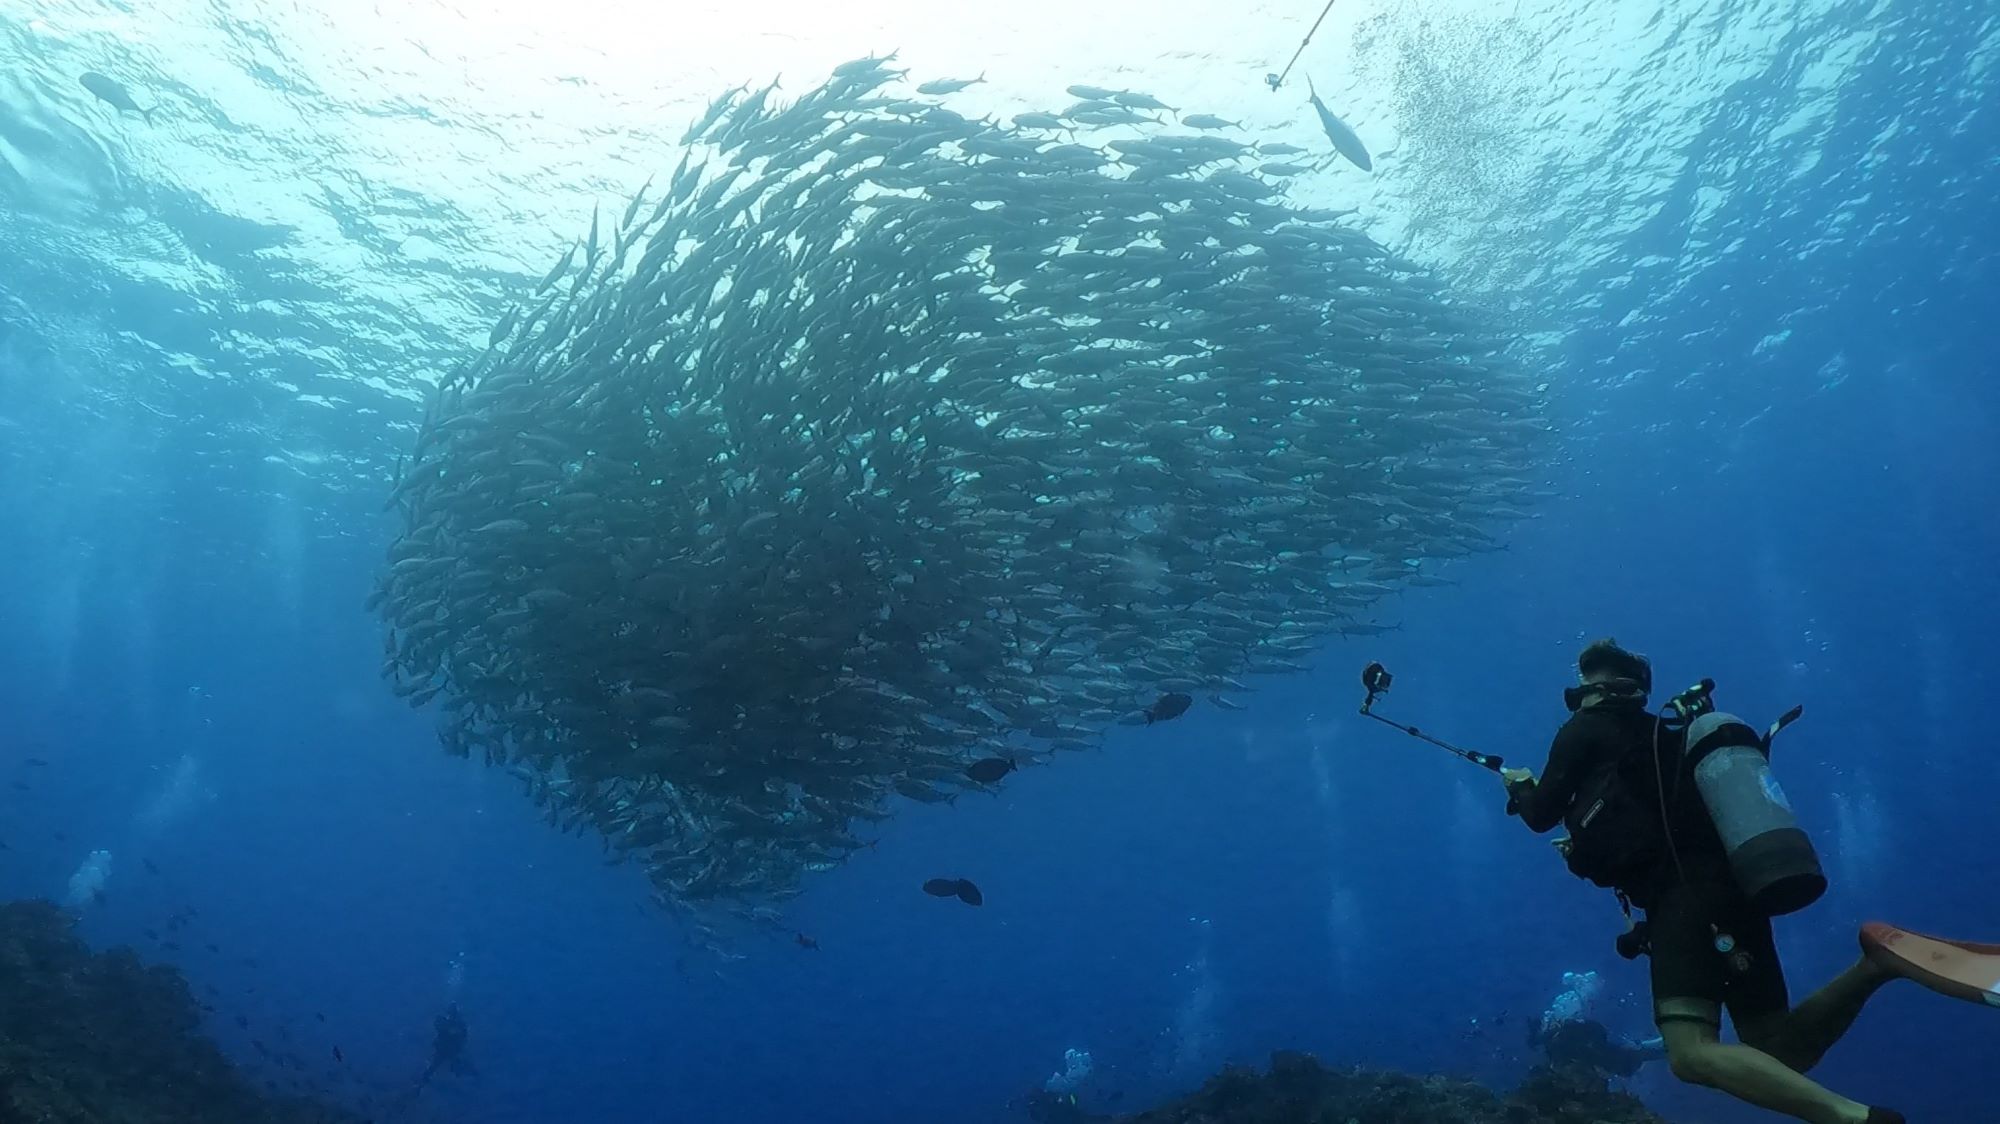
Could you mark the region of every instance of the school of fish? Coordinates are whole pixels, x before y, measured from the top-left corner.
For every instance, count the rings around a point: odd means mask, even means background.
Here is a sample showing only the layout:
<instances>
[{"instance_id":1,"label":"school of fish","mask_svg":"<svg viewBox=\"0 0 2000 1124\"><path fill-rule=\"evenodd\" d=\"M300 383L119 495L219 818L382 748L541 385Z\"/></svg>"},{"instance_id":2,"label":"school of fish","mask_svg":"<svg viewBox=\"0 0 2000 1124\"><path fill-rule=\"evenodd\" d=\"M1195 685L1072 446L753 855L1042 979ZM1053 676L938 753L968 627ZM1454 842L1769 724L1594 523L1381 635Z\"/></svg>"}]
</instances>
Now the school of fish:
<instances>
[{"instance_id":1,"label":"school of fish","mask_svg":"<svg viewBox=\"0 0 2000 1124\"><path fill-rule=\"evenodd\" d=\"M437 700L446 749L510 769L557 826L597 833L614 860L643 863L657 900L715 940L731 921L772 922L809 873L839 865L901 801L944 802L1060 751L1096 746L1107 727L1174 716L1194 703L1241 709L1252 677L1295 671L1331 635L1382 632L1381 602L1405 586L1439 584L1438 562L1493 548L1538 495L1534 477L1549 436L1532 376L1507 361L1508 336L1416 264L1399 258L1330 211L1287 202L1284 168L1257 170L1267 153L1211 131L1231 123L1204 116L1184 131L1147 95L1077 86L1069 111L970 120L944 103L973 80L938 80L904 94L890 57L854 60L790 104L742 87L716 100L687 133L673 174L573 245L528 300L494 325L486 351L441 378L389 501L401 524L370 605L387 626L385 675L413 706Z\"/></svg>"}]
</instances>

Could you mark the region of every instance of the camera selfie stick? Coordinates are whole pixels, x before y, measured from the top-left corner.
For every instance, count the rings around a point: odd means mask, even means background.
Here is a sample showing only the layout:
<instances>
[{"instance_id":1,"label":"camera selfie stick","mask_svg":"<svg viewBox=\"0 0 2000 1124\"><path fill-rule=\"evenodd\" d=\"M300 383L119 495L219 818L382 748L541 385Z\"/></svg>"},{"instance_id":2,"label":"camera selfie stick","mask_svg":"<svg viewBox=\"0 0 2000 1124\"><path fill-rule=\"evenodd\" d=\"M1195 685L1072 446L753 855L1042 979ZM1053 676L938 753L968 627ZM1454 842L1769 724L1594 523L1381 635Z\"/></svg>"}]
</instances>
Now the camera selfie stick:
<instances>
[{"instance_id":1,"label":"camera selfie stick","mask_svg":"<svg viewBox=\"0 0 2000 1124\"><path fill-rule=\"evenodd\" d=\"M1326 5L1302 41L1282 73L1266 74L1265 82L1273 92L1277 91L1304 51L1334 5L1335 0L1328 0Z\"/></svg>"},{"instance_id":2,"label":"camera selfie stick","mask_svg":"<svg viewBox=\"0 0 2000 1124\"><path fill-rule=\"evenodd\" d=\"M1481 753L1461 748L1425 733L1413 726L1404 725L1372 712L1372 706L1380 695L1387 692L1392 682L1392 676L1380 662L1370 664L1362 671L1362 683L1368 693L1360 709L1360 713L1445 750L1463 759L1496 772L1501 770L1504 761L1501 756Z\"/></svg>"}]
</instances>

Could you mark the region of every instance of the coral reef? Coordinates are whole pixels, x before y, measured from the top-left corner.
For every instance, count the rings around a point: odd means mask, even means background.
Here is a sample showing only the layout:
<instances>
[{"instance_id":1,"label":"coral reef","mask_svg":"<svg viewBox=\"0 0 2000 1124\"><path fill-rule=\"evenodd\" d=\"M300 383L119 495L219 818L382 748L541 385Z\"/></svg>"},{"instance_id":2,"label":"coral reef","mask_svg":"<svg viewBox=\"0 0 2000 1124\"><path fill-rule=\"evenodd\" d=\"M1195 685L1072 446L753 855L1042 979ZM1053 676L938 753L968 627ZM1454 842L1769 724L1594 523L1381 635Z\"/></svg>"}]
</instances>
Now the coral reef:
<instances>
[{"instance_id":1,"label":"coral reef","mask_svg":"<svg viewBox=\"0 0 2000 1124\"><path fill-rule=\"evenodd\" d=\"M128 947L95 954L75 935L70 918L48 901L18 901L0 904L0 1066L0 1124L358 1124L360 1118L335 1108L295 1098L271 1098L257 1091L201 1031L199 1011L184 978L170 967L144 965Z\"/></svg>"},{"instance_id":2,"label":"coral reef","mask_svg":"<svg viewBox=\"0 0 2000 1124\"><path fill-rule=\"evenodd\" d=\"M1120 1120L1125 1124L1667 1124L1630 1095L1613 1091L1602 1074L1581 1066L1537 1066L1518 1090L1504 1097L1470 1081L1436 1076L1425 1077L1363 1069L1330 1069L1306 1053L1277 1052L1267 1073L1232 1067L1211 1078L1200 1090L1165 1105Z\"/></svg>"}]
</instances>

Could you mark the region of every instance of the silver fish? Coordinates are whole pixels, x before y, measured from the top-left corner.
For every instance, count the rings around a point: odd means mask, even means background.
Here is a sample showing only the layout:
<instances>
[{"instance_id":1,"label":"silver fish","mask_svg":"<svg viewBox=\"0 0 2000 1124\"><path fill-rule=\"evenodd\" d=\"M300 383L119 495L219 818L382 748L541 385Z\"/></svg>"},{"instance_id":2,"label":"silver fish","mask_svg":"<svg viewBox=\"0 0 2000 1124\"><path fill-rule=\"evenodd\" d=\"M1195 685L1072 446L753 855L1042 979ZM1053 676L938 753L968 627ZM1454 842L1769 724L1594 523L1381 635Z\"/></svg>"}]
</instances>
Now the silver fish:
<instances>
[{"instance_id":1,"label":"silver fish","mask_svg":"<svg viewBox=\"0 0 2000 1124\"><path fill-rule=\"evenodd\" d=\"M1357 135L1343 121L1330 111L1316 93L1308 75L1309 98L1325 133L1337 152L1363 171L1372 171L1372 161L1365 147Z\"/></svg>"}]
</instances>

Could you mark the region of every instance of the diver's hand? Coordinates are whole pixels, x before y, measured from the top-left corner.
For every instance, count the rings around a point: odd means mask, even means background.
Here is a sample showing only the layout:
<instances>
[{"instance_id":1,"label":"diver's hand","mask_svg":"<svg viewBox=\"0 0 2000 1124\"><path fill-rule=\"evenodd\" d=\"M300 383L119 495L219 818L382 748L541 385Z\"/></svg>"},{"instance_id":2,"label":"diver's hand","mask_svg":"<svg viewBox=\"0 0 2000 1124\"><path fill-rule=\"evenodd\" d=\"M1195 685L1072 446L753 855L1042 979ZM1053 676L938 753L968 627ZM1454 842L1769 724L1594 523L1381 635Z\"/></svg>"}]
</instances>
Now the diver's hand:
<instances>
[{"instance_id":1,"label":"diver's hand","mask_svg":"<svg viewBox=\"0 0 2000 1124\"><path fill-rule=\"evenodd\" d=\"M1506 768L1499 771L1507 794L1506 812L1510 815L1520 815L1522 798L1533 789L1535 782L1532 771L1524 768Z\"/></svg>"}]
</instances>

